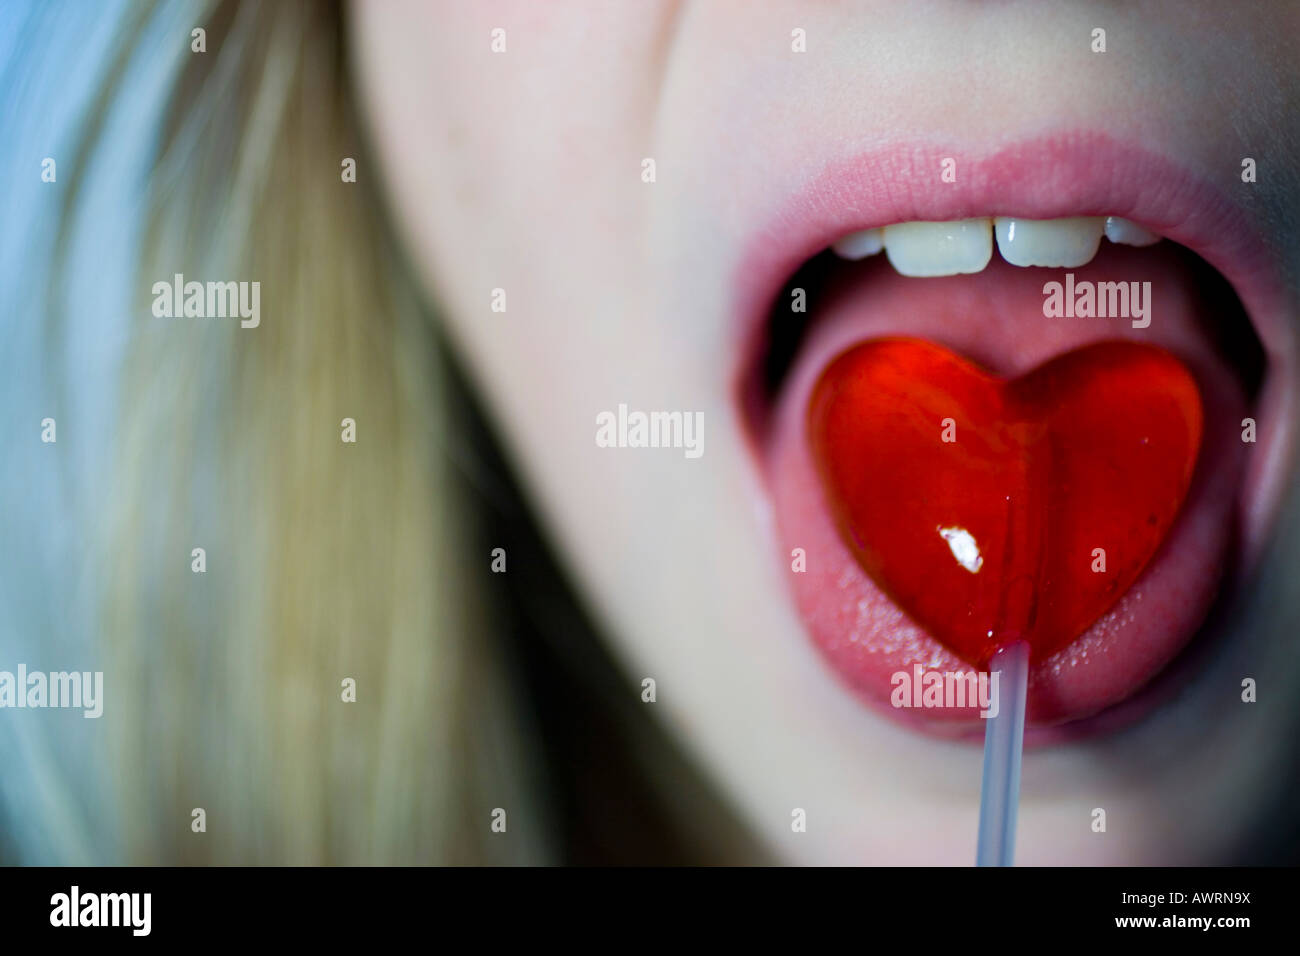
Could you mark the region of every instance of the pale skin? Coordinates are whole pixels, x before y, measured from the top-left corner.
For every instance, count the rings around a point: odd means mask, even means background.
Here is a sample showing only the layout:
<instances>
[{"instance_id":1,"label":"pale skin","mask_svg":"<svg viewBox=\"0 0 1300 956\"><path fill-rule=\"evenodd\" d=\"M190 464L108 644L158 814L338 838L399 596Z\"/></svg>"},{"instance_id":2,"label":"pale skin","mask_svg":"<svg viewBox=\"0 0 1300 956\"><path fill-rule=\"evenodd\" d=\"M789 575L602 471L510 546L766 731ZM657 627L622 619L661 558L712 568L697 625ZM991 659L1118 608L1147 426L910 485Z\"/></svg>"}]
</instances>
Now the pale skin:
<instances>
[{"instance_id":1,"label":"pale skin","mask_svg":"<svg viewBox=\"0 0 1300 956\"><path fill-rule=\"evenodd\" d=\"M1171 156L1203 176L1235 176L1242 151L1273 158L1243 209L1280 249L1297 249L1300 153L1284 106L1300 98L1300 71L1282 38L1300 34L1300 12L1283 3L1225 14L1219 4L1078 5L924 3L514 3L353 3L349 14L361 101L398 227L548 529L638 691L643 676L658 682L653 714L671 729L777 857L798 863L968 863L973 860L981 754L978 747L921 736L868 710L841 684L808 641L783 577L791 570L774 545L764 494L737 422L728 373L735 363L733 276L773 193L788 193L826 143L870 143L883 131L940 132L953 143L1030 137L1055 124L1102 130ZM1186 694L1129 731L1035 752L1025 765L1019 863L1193 863L1229 853L1273 778L1292 760L1286 704L1266 714L1214 707L1213 697L1276 662L1284 649L1276 632L1261 626L1219 638L1252 649L1245 661L1217 662L1190 675ZM703 456L696 461L668 451L612 452L593 443L595 415L618 406L704 412ZM1300 255L1282 263L1295 320ZM1093 27L1107 29L1105 62L1087 59ZM791 53L793 28L806 30L807 53ZM1108 810L1107 834L1093 832L1093 809ZM506 29L506 53L491 52L492 29ZM1271 577L1255 607L1277 606ZM506 290L507 311L491 311L493 289ZM807 811L807 832L791 831L795 808ZM642 181L644 158L655 158L656 182ZM1196 714L1220 713L1211 729ZM1271 554L1263 566L1296 560Z\"/></svg>"}]
</instances>

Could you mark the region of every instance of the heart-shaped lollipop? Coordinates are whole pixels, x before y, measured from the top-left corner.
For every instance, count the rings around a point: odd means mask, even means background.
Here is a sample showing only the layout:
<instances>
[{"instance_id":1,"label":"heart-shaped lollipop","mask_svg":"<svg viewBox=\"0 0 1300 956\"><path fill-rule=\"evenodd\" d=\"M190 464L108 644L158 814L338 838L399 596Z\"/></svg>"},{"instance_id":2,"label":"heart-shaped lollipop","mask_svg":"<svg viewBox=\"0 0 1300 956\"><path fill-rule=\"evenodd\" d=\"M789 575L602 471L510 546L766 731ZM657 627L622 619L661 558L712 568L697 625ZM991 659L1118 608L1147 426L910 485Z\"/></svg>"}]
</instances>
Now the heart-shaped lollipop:
<instances>
[{"instance_id":1,"label":"heart-shaped lollipop","mask_svg":"<svg viewBox=\"0 0 1300 956\"><path fill-rule=\"evenodd\" d=\"M1000 380L940 346L915 339L883 339L859 345L832 361L815 386L808 414L812 451L834 519L858 562L890 598L938 640L968 661L983 667L998 647L1014 639L1029 641L1034 659L1041 659L1072 642L1124 594L1156 553L1178 514L1192 478L1201 442L1202 410L1197 384L1182 363L1158 347L1123 341L1100 342L1062 355L1015 380Z\"/></svg>"}]
</instances>

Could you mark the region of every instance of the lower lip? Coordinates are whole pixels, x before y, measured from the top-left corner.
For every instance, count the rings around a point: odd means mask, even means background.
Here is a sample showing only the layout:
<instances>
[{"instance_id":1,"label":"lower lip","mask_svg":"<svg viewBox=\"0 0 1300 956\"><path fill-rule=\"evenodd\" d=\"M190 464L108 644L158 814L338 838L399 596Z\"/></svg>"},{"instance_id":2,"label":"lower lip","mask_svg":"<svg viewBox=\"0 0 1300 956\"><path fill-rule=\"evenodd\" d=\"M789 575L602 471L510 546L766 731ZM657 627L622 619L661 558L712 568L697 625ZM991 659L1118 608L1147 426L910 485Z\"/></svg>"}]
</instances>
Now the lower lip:
<instances>
[{"instance_id":1,"label":"lower lip","mask_svg":"<svg viewBox=\"0 0 1300 956\"><path fill-rule=\"evenodd\" d=\"M1029 722L1040 727L1080 721L1130 698L1175 656L1201 624L1219 587L1231 547L1231 515L1244 464L1239 425L1247 406L1240 384L1193 328L1200 318L1180 276L1166 272L1155 258L1138 252L1130 256L1106 255L1075 273L1098 280L1122 277L1107 270L1139 271L1164 301L1151 328L1136 332L1119 319L1024 319L1028 309L1041 310L1043 270L1017 269L994 261L993 274L919 282L898 276L882 264L859 288L832 298L818 319L781 393L764 453L784 555L803 548L807 570L790 574L796 602L813 640L841 678L868 703L934 732L962 735L980 732L973 710L901 709L890 706L894 674L911 674L916 664L928 670L967 672L972 668L916 625L866 575L840 537L829 512L809 448L805 420L810 394L821 371L843 350L866 339L895 334L925 338L969 356L999 374L1015 377L1061 352L1100 338L1130 337L1161 345L1182 359L1195 376L1205 399L1205 449L1180 519L1152 563L1117 605L1068 647L1030 667Z\"/></svg>"}]
</instances>

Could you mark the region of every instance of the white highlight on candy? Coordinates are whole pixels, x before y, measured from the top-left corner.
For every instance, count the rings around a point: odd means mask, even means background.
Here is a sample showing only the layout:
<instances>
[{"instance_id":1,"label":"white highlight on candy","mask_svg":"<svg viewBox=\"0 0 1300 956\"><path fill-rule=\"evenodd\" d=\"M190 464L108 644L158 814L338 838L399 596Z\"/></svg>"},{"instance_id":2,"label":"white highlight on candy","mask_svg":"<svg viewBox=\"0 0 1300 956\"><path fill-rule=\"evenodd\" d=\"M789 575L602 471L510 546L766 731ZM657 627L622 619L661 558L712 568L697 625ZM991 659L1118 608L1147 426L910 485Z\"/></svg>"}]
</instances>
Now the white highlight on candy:
<instances>
[{"instance_id":1,"label":"white highlight on candy","mask_svg":"<svg viewBox=\"0 0 1300 956\"><path fill-rule=\"evenodd\" d=\"M978 573L982 566L983 560L974 537L965 529L958 527L945 528L941 527L937 530L947 543L953 556L962 567L971 573Z\"/></svg>"}]
</instances>

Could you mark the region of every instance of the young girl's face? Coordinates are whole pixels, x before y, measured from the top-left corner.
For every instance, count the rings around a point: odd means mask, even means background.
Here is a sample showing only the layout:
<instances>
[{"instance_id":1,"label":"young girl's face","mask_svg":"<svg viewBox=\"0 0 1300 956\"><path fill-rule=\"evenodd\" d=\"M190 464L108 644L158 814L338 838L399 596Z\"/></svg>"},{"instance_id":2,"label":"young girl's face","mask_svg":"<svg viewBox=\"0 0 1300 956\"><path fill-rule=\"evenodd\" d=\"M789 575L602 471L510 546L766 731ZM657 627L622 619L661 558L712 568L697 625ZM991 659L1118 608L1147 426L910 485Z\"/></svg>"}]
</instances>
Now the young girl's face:
<instances>
[{"instance_id":1,"label":"young girl's face","mask_svg":"<svg viewBox=\"0 0 1300 956\"><path fill-rule=\"evenodd\" d=\"M1297 671L1286 652L1275 573L1216 625L1202 627L1215 591L1289 565L1297 545L1263 551L1286 508L1293 429L1300 167L1296 144L1300 7L1286 2L1242 8L1207 2L1092 6L1056 3L515 2L355 3L350 11L360 96L380 163L357 174L381 179L410 250L552 536L625 663L631 695L654 679L653 714L670 726L775 849L792 861L967 864L974 856L983 724L889 705L894 672L967 668L882 592L839 529L807 432L812 389L836 355L860 341L902 335L928 339L1010 377L1102 338L1156 344L1193 373L1205 408L1197 476L1159 551L1115 609L1056 657L1034 660L1017 858L1024 863L1186 862L1230 855L1261 817L1291 759ZM888 251L854 264L819 251L868 226L1009 216L1031 220L1110 215L1135 220L1167 238L1150 247L1105 239L1089 262L1089 223L1070 224L988 252L987 226L892 232ZM1148 289L1149 314L1083 318L1045 314L1043 285L1121 280ZM637 412L663 415L658 447L634 447ZM890 470L904 452L874 449L860 467ZM1243 701L1245 679L1260 680L1258 704ZM1006 264L1056 255L1055 268ZM1066 480L1051 493L1080 501ZM1115 481L1146 481L1140 467Z\"/></svg>"}]
</instances>

